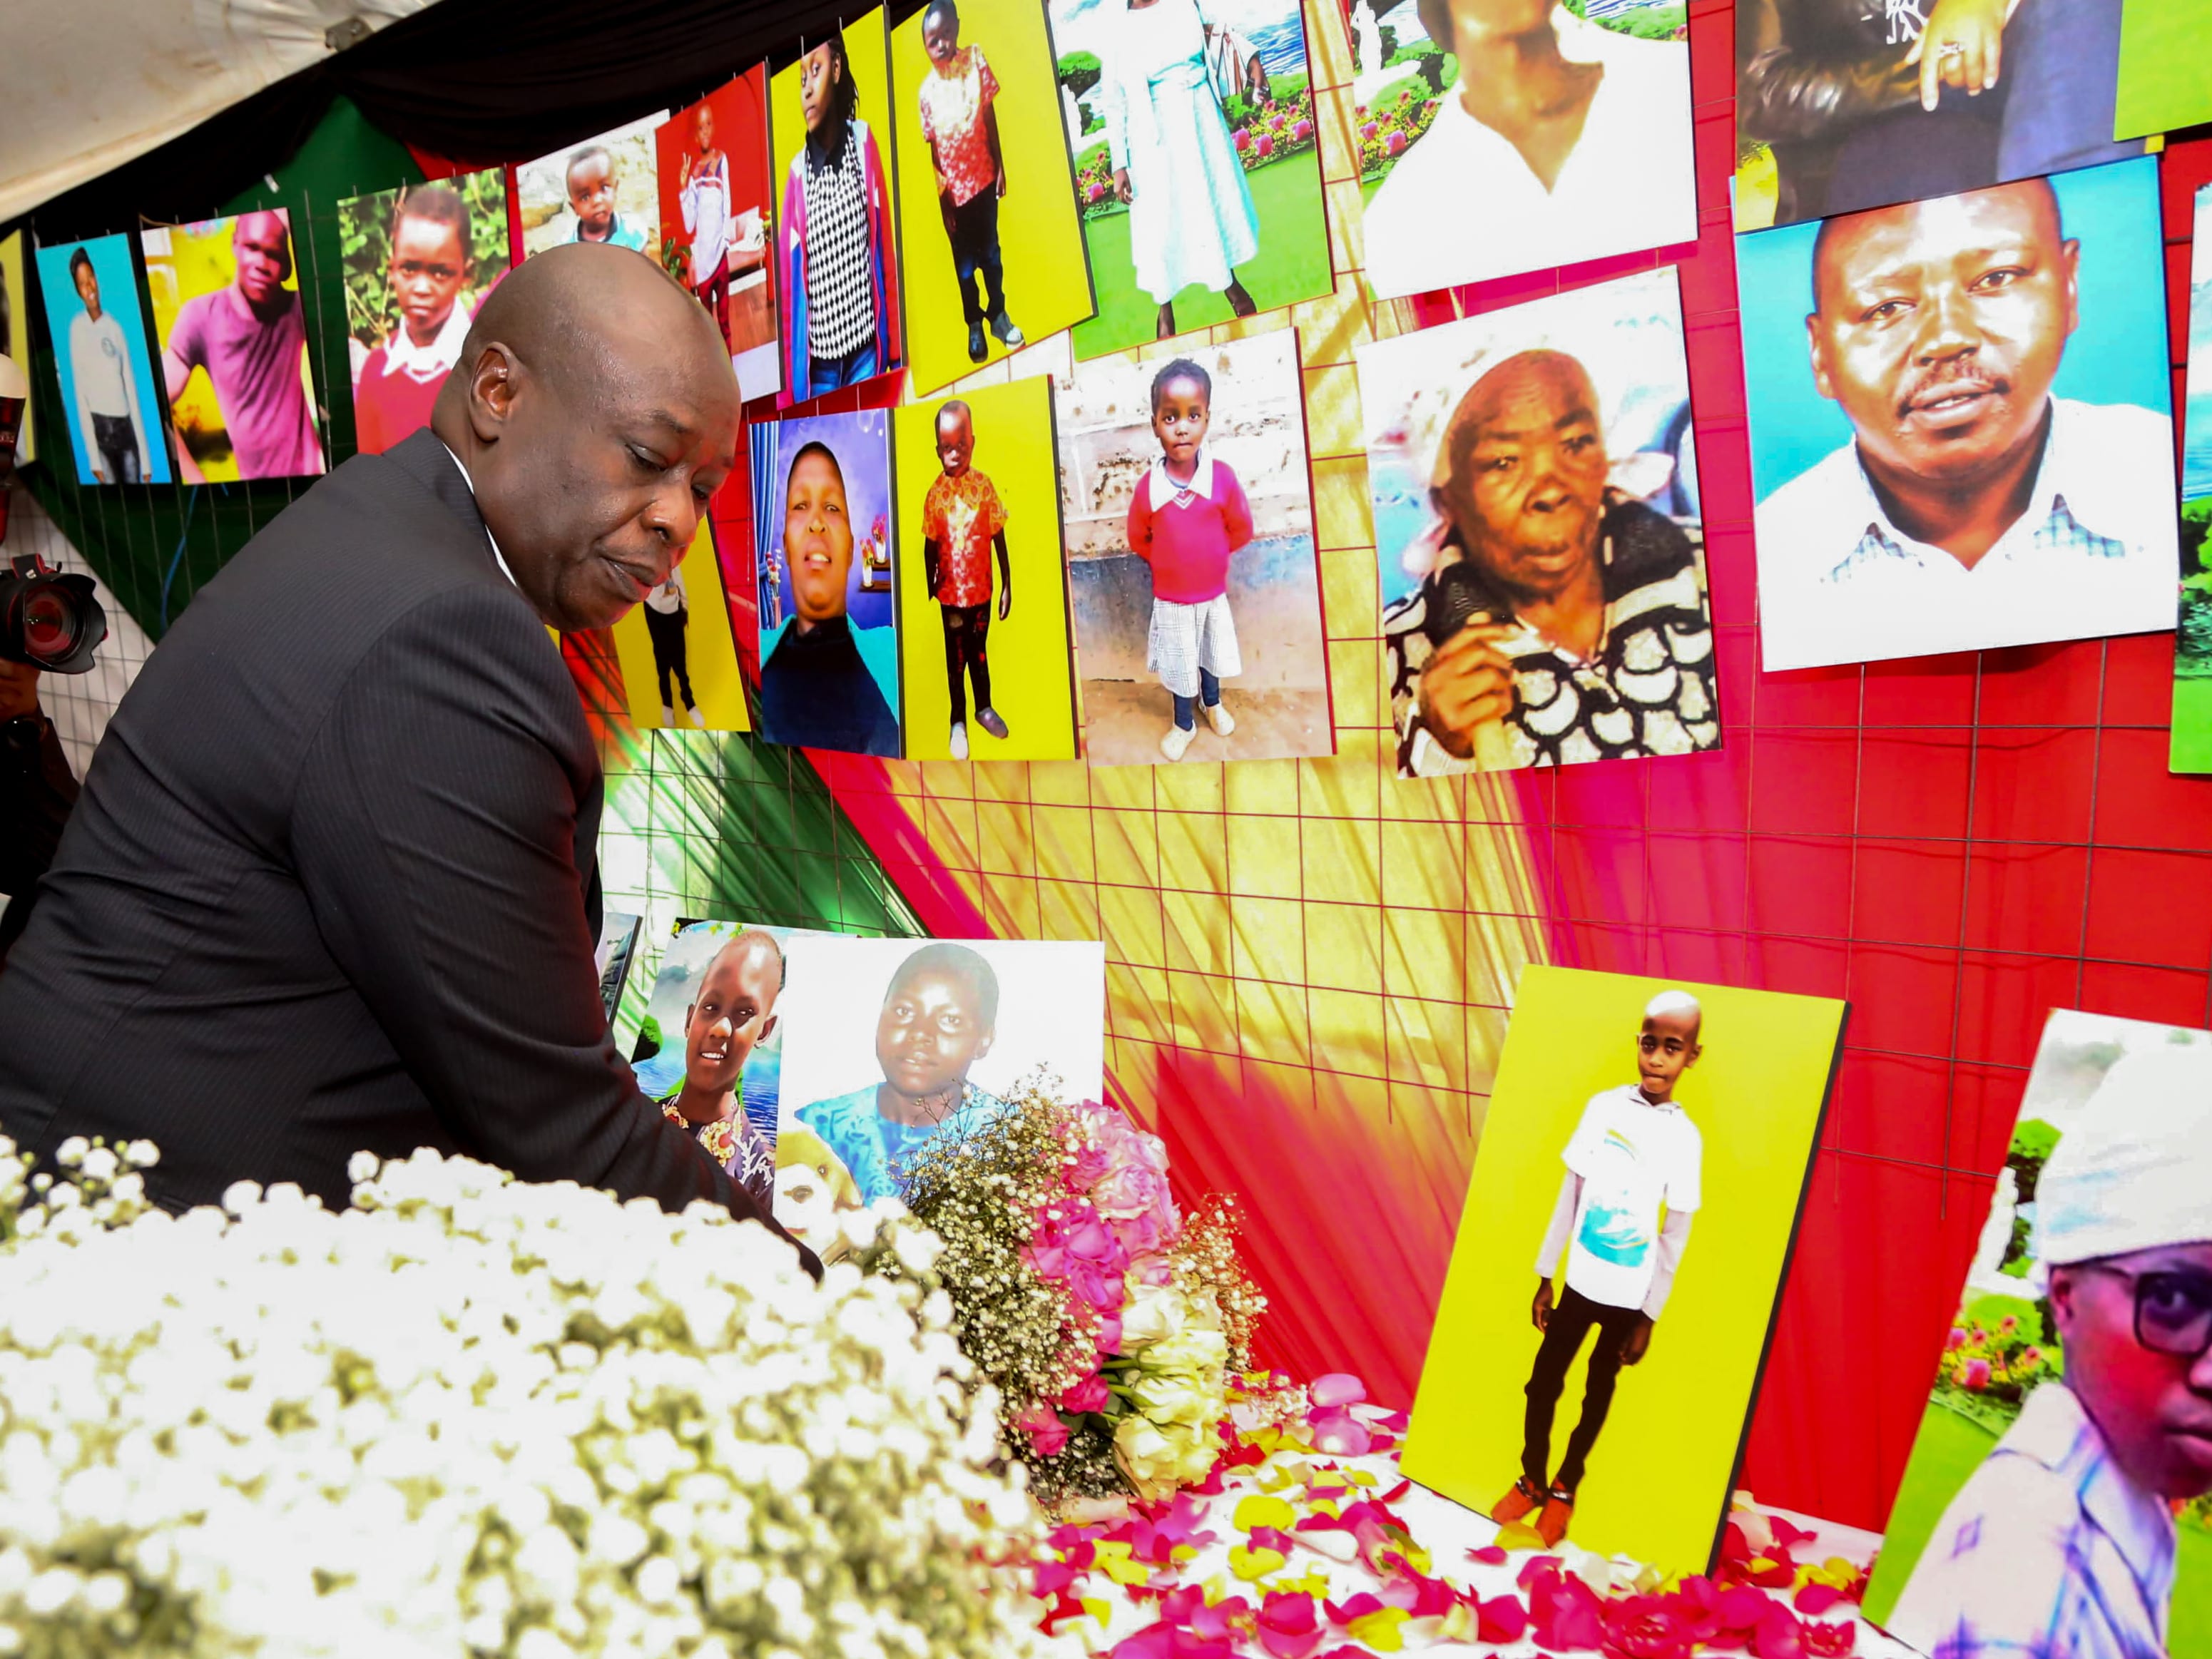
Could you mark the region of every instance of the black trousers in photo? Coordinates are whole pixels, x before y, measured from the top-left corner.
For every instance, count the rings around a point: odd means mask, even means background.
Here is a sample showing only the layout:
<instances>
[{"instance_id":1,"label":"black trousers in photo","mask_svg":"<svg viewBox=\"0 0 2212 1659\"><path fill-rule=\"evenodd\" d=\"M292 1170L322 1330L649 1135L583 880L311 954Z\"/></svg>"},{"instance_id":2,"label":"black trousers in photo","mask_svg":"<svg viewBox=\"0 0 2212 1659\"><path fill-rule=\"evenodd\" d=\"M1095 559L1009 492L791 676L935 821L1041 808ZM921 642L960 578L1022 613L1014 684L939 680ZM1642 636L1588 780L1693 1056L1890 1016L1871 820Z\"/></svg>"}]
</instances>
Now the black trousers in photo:
<instances>
[{"instance_id":1,"label":"black trousers in photo","mask_svg":"<svg viewBox=\"0 0 2212 1659\"><path fill-rule=\"evenodd\" d=\"M660 702L665 706L678 707L671 694L672 674L681 692L681 707L688 710L696 706L688 674L685 629L687 617L684 608L665 613L647 605L644 609L657 674Z\"/></svg>"},{"instance_id":2,"label":"black trousers in photo","mask_svg":"<svg viewBox=\"0 0 2212 1659\"><path fill-rule=\"evenodd\" d=\"M1554 1483L1571 1491L1579 1486L1589 1455L1607 1415L1625 1348L1640 1317L1640 1310L1610 1307L1589 1299L1569 1285L1550 1313L1528 1385L1522 1471L1540 1491ZM1569 1440L1566 1454L1553 1478L1547 1470L1553 1418L1568 1371L1592 1328L1599 1333L1589 1358L1581 1416Z\"/></svg>"},{"instance_id":3,"label":"black trousers in photo","mask_svg":"<svg viewBox=\"0 0 2212 1659\"><path fill-rule=\"evenodd\" d=\"M987 648L992 606L989 600L970 606L941 605L944 629L952 724L964 723L967 716L964 681L972 678L975 705L978 710L992 707Z\"/></svg>"},{"instance_id":4,"label":"black trousers in photo","mask_svg":"<svg viewBox=\"0 0 2212 1659\"><path fill-rule=\"evenodd\" d=\"M951 248L962 290L964 318L971 325L1000 315L1006 307L1003 283L1003 264L999 233L999 202L995 186L987 186L969 201L952 209ZM985 293L979 297L977 276L981 272Z\"/></svg>"},{"instance_id":5,"label":"black trousers in photo","mask_svg":"<svg viewBox=\"0 0 2212 1659\"><path fill-rule=\"evenodd\" d=\"M142 478L140 453L135 431L129 416L108 416L94 414L91 418L95 444L113 483L137 484Z\"/></svg>"}]
</instances>

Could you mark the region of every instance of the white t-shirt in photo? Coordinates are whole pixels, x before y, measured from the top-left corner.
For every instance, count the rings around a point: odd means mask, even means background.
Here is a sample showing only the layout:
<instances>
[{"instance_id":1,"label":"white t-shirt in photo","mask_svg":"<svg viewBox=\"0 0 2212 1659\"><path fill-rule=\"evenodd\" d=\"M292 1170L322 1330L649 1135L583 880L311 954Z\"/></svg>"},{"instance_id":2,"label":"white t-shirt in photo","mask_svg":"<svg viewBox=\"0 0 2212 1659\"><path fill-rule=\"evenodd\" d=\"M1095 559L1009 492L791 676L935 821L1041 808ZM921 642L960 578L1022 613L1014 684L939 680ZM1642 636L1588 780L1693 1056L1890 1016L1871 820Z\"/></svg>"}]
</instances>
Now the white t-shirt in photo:
<instances>
[{"instance_id":1,"label":"white t-shirt in photo","mask_svg":"<svg viewBox=\"0 0 2212 1659\"><path fill-rule=\"evenodd\" d=\"M1583 1184L1568 1252L1566 1285L1591 1300L1613 1308L1642 1308L1655 1273L1662 1210L1693 1212L1701 1204L1702 1136L1686 1114L1675 1104L1654 1105L1632 1084L1592 1097L1562 1158Z\"/></svg>"}]
</instances>

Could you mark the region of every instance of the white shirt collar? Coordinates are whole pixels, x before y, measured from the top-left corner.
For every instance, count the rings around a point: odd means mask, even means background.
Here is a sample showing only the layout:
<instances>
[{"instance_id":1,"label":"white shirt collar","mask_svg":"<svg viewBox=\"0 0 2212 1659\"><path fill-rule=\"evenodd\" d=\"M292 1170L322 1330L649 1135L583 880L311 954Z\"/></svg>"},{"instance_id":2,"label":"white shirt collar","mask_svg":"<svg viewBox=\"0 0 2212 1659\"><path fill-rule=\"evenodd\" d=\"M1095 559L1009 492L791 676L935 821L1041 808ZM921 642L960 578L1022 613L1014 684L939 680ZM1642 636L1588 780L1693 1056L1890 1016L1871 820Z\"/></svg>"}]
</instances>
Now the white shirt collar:
<instances>
[{"instance_id":1,"label":"white shirt collar","mask_svg":"<svg viewBox=\"0 0 2212 1659\"><path fill-rule=\"evenodd\" d=\"M1177 484L1167 473L1164 457L1152 465L1148 481L1151 509L1156 513L1164 509L1186 488L1209 500L1213 499L1215 488L1214 464L1209 448L1200 446L1194 471L1188 485Z\"/></svg>"},{"instance_id":2,"label":"white shirt collar","mask_svg":"<svg viewBox=\"0 0 2212 1659\"><path fill-rule=\"evenodd\" d=\"M415 345L404 321L397 326L385 344L386 360L383 374L404 373L422 381L443 376L458 363L471 323L465 307L457 300L431 343L422 348Z\"/></svg>"},{"instance_id":3,"label":"white shirt collar","mask_svg":"<svg viewBox=\"0 0 2212 1659\"><path fill-rule=\"evenodd\" d=\"M515 580L487 523L484 527L487 539L501 574L520 591L520 585ZM467 469L450 447L444 444L441 438L441 442L467 484L473 498L476 494L471 478Z\"/></svg>"}]
</instances>

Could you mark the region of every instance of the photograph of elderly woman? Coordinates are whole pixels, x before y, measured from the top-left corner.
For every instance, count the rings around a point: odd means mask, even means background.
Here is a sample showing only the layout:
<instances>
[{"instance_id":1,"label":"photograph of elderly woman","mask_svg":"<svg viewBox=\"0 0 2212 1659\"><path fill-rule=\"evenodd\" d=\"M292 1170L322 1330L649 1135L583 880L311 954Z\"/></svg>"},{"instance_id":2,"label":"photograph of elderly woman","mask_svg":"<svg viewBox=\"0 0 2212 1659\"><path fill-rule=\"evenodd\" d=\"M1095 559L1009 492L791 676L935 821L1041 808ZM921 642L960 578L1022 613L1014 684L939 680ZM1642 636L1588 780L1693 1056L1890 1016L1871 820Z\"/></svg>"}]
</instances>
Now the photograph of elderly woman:
<instances>
[{"instance_id":1,"label":"photograph of elderly woman","mask_svg":"<svg viewBox=\"0 0 2212 1659\"><path fill-rule=\"evenodd\" d=\"M477 307L510 266L507 194L504 169L491 168L459 177L355 197L337 204L356 452L380 454L427 424L437 394L459 358Z\"/></svg>"},{"instance_id":2,"label":"photograph of elderly woman","mask_svg":"<svg viewBox=\"0 0 2212 1659\"><path fill-rule=\"evenodd\" d=\"M1353 0L1347 9L1357 70L1353 83L1368 277L1377 297L1395 297L1695 240L1697 231L1687 8L1680 0Z\"/></svg>"},{"instance_id":3,"label":"photograph of elderly woman","mask_svg":"<svg viewBox=\"0 0 2212 1659\"><path fill-rule=\"evenodd\" d=\"M1706 594L1697 469L1677 278L1665 269L1380 342L1357 352L1378 551L1388 678L1401 777L1696 752L1720 743L1713 635Z\"/></svg>"},{"instance_id":4,"label":"photograph of elderly woman","mask_svg":"<svg viewBox=\"0 0 2212 1659\"><path fill-rule=\"evenodd\" d=\"M757 653L761 666L761 734L770 742L886 757L899 756L901 696L896 623L890 415L868 410L757 425L755 434L773 434L770 459L755 462Z\"/></svg>"},{"instance_id":5,"label":"photograph of elderly woman","mask_svg":"<svg viewBox=\"0 0 2212 1659\"><path fill-rule=\"evenodd\" d=\"M1934 1365L1935 1380L1864 1599L1866 1616L1918 1651L1933 1654L2212 1656L2212 1033L2063 1010L2050 1014L2008 1141L1984 1139L1976 1166L1996 1170L1989 1212Z\"/></svg>"},{"instance_id":6,"label":"photograph of elderly woman","mask_svg":"<svg viewBox=\"0 0 2212 1659\"><path fill-rule=\"evenodd\" d=\"M1097 1099L1103 1082L1104 946L1090 942L877 939L819 934L789 939L790 986L781 1005L786 1022L780 1120L816 1134L849 1174L864 1203L895 1194L901 1164L930 1139L988 1120L1022 1082L1042 1071L1065 1100Z\"/></svg>"},{"instance_id":7,"label":"photograph of elderly woman","mask_svg":"<svg viewBox=\"0 0 2212 1659\"><path fill-rule=\"evenodd\" d=\"M1297 0L1051 0L1048 9L1098 314L1074 329L1075 355L1085 359L1310 299L1332 289L1333 276L1304 24Z\"/></svg>"}]
</instances>

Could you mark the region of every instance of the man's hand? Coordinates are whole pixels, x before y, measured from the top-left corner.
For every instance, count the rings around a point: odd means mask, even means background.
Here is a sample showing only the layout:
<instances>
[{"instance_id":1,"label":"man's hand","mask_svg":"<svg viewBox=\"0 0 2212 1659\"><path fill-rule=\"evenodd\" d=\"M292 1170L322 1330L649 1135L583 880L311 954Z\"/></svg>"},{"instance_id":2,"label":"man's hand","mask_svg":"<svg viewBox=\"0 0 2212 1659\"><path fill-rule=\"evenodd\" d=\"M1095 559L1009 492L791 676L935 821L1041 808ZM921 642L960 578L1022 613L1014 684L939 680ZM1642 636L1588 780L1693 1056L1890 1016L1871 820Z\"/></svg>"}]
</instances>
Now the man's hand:
<instances>
[{"instance_id":1,"label":"man's hand","mask_svg":"<svg viewBox=\"0 0 2212 1659\"><path fill-rule=\"evenodd\" d=\"M115 481L110 477L107 468L100 462L95 461L92 466L95 482L100 485L112 484Z\"/></svg>"},{"instance_id":2,"label":"man's hand","mask_svg":"<svg viewBox=\"0 0 2212 1659\"><path fill-rule=\"evenodd\" d=\"M1905 63L1920 68L1920 98L1924 111L1937 108L1943 87L1956 87L1975 96L1998 86L2002 68L2002 34L2010 9L2007 0L1937 0L1926 27L1906 56Z\"/></svg>"},{"instance_id":3,"label":"man's hand","mask_svg":"<svg viewBox=\"0 0 2212 1659\"><path fill-rule=\"evenodd\" d=\"M926 592L933 596L938 592L939 580L939 568L938 560L933 556L925 557Z\"/></svg>"},{"instance_id":4,"label":"man's hand","mask_svg":"<svg viewBox=\"0 0 2212 1659\"><path fill-rule=\"evenodd\" d=\"M1479 622L1463 628L1432 653L1420 672L1419 697L1423 720L1432 737L1448 754L1462 760L1472 757L1480 728L1505 718L1513 702L1513 667L1496 646L1516 630L1511 624Z\"/></svg>"},{"instance_id":5,"label":"man's hand","mask_svg":"<svg viewBox=\"0 0 2212 1659\"><path fill-rule=\"evenodd\" d=\"M1624 1346L1622 1361L1623 1364L1632 1366L1639 1363L1649 1351L1655 1322L1649 1316L1639 1312L1635 1325Z\"/></svg>"},{"instance_id":6,"label":"man's hand","mask_svg":"<svg viewBox=\"0 0 2212 1659\"><path fill-rule=\"evenodd\" d=\"M1118 200L1125 205L1133 202L1133 191L1127 168L1115 169L1112 176L1115 191Z\"/></svg>"},{"instance_id":7,"label":"man's hand","mask_svg":"<svg viewBox=\"0 0 2212 1659\"><path fill-rule=\"evenodd\" d=\"M1011 581L1002 581L997 610L997 619L1003 623L1010 614L1012 599Z\"/></svg>"},{"instance_id":8,"label":"man's hand","mask_svg":"<svg viewBox=\"0 0 2212 1659\"><path fill-rule=\"evenodd\" d=\"M1553 1304L1553 1294L1551 1281L1544 1278L1540 1282L1533 1300L1531 1309L1532 1323L1539 1332L1546 1332Z\"/></svg>"}]
</instances>

